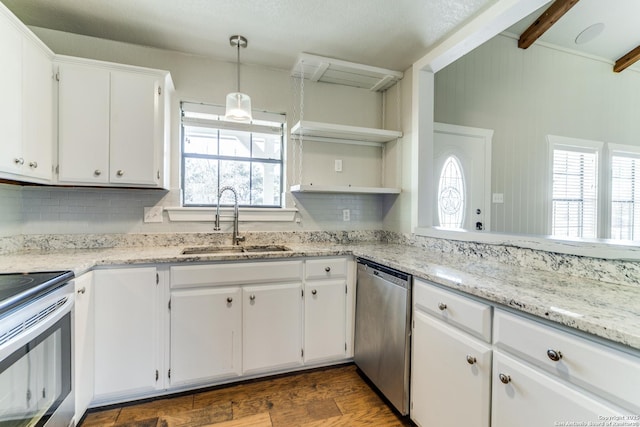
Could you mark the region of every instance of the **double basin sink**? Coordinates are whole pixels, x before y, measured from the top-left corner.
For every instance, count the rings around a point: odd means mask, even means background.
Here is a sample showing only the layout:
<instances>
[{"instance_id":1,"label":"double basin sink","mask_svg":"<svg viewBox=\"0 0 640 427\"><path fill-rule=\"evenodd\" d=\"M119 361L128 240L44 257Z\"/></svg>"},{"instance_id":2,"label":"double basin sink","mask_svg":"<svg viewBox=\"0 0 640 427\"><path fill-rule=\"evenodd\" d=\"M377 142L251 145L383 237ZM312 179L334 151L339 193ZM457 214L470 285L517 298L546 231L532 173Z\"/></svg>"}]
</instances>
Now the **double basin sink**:
<instances>
[{"instance_id":1,"label":"double basin sink","mask_svg":"<svg viewBox=\"0 0 640 427\"><path fill-rule=\"evenodd\" d=\"M244 245L242 246L210 246L192 247L184 248L181 253L184 255L196 255L219 254L257 253L280 252L292 251L291 249L282 245Z\"/></svg>"}]
</instances>

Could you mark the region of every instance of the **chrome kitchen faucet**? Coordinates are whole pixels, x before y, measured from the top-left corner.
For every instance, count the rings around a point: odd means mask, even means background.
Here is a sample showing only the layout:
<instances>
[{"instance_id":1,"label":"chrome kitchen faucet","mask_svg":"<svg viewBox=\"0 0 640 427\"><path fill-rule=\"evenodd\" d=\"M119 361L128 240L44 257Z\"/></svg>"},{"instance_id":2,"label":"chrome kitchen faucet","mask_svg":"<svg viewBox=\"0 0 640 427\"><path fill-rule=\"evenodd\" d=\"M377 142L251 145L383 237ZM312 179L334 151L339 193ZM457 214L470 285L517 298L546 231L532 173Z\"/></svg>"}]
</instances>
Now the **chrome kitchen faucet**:
<instances>
[{"instance_id":1,"label":"chrome kitchen faucet","mask_svg":"<svg viewBox=\"0 0 640 427\"><path fill-rule=\"evenodd\" d=\"M239 236L238 226L239 220L239 212L237 191L233 187L229 186L225 186L219 190L217 204L215 222L214 231L220 231L220 199L224 191L228 190L232 192L234 197L234 215L233 244L237 245L241 242L245 241L245 236Z\"/></svg>"}]
</instances>

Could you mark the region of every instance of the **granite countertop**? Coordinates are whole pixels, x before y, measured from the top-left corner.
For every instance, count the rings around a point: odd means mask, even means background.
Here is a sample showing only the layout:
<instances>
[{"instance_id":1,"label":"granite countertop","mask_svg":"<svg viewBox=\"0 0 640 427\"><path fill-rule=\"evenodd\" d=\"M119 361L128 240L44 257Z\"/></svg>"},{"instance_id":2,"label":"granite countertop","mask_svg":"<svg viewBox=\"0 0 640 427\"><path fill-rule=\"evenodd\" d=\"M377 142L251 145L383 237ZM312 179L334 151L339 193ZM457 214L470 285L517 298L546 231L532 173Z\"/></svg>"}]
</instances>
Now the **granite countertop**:
<instances>
[{"instance_id":1,"label":"granite countertop","mask_svg":"<svg viewBox=\"0 0 640 427\"><path fill-rule=\"evenodd\" d=\"M181 255L182 247L148 247L92 249L68 249L52 251L28 251L2 256L0 260L0 272L73 270L77 276L95 267L122 265L276 259L309 256L353 255L366 258L412 274L417 277L457 290L591 334L640 351L640 286L633 284L616 284L509 265L491 260L481 260L438 253L425 249L407 245L376 243L346 244L295 243L286 245L292 250L285 252L216 254L210 255Z\"/></svg>"}]
</instances>

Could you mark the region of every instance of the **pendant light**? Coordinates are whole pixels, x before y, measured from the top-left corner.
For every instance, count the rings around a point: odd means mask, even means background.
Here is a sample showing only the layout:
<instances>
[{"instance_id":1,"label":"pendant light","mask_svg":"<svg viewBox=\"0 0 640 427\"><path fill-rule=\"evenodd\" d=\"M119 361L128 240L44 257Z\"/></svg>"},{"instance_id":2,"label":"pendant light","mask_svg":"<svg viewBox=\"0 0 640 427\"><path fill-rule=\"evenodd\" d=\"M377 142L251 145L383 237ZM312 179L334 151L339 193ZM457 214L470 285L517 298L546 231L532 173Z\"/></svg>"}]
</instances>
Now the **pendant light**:
<instances>
[{"instance_id":1,"label":"pendant light","mask_svg":"<svg viewBox=\"0 0 640 427\"><path fill-rule=\"evenodd\" d=\"M251 100L249 95L240 92L240 48L247 48L247 39L240 35L235 35L230 37L230 45L237 48L237 92L229 93L226 98L226 108L225 119L237 122L249 122L252 120L251 109Z\"/></svg>"}]
</instances>

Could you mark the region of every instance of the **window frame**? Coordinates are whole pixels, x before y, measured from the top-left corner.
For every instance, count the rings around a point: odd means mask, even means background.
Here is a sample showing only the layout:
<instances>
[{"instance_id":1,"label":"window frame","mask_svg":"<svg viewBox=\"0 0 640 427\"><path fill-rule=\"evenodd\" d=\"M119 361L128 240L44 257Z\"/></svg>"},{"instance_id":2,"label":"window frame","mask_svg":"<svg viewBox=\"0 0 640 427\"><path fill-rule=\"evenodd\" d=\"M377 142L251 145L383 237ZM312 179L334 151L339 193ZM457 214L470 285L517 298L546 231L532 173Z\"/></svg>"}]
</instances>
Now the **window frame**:
<instances>
[{"instance_id":1,"label":"window frame","mask_svg":"<svg viewBox=\"0 0 640 427\"><path fill-rule=\"evenodd\" d=\"M553 234L553 225L554 221L553 210L554 201L553 194L554 162L554 154L555 150L569 151L594 154L596 155L595 176L594 178L596 187L595 191L594 226L594 235L586 237L582 236L576 238L598 238L601 234L602 228L603 212L602 207L605 198L602 193L603 183L602 160L603 156L604 142L598 141L554 135L547 135L549 160L548 185L549 202L548 215L548 223L547 227L549 235L555 238L572 238L569 236Z\"/></svg>"},{"instance_id":2,"label":"window frame","mask_svg":"<svg viewBox=\"0 0 640 427\"><path fill-rule=\"evenodd\" d=\"M191 158L209 159L219 161L234 161L247 162L249 166L249 181L251 189L253 181L253 164L268 164L279 165L280 178L279 187L279 204L252 204L240 203L238 207L257 209L281 209L285 208L284 191L285 186L286 134L286 116L283 114L253 111L253 123L240 123L224 120L224 107L216 105L181 101L180 110L180 204L181 208L215 208L217 203L185 203L185 181L186 159ZM185 126L199 127L244 132L249 132L250 141L252 137L250 133L263 134L276 134L280 136L280 159L252 157L253 145L251 141L249 147L250 152L248 157L221 155L219 151L215 154L186 153L184 147L185 141ZM218 117L216 119L208 118L186 117L186 113L205 114ZM220 207L226 207L233 206L233 204L220 202ZM264 121L278 123L278 126L259 123ZM218 191L221 185L218 181Z\"/></svg>"},{"instance_id":3,"label":"window frame","mask_svg":"<svg viewBox=\"0 0 640 427\"><path fill-rule=\"evenodd\" d=\"M638 159L640 162L640 147L638 146L609 143L607 145L608 186L607 203L606 207L607 223L605 228L606 232L606 237L618 241L624 240L612 237L613 219L613 157L622 157ZM640 210L640 198L636 202L634 198L634 208L637 206ZM637 236L633 236L632 241L636 241L640 240L640 231ZM640 166L637 171L639 178L636 179L640 184Z\"/></svg>"}]
</instances>

